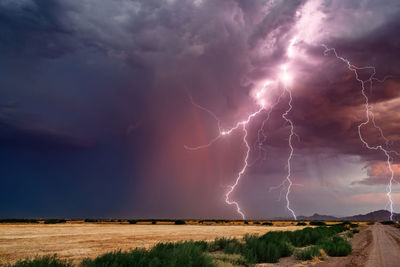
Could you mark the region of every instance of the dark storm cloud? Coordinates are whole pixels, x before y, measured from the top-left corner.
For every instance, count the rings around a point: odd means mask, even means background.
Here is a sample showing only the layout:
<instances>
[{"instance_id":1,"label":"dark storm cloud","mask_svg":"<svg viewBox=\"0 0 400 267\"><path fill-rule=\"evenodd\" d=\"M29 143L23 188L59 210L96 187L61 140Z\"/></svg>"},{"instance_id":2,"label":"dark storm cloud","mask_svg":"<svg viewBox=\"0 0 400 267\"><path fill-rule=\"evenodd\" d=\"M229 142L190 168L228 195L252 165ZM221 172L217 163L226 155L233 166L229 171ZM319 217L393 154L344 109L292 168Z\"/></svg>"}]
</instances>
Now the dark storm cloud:
<instances>
[{"instance_id":1,"label":"dark storm cloud","mask_svg":"<svg viewBox=\"0 0 400 267\"><path fill-rule=\"evenodd\" d=\"M56 1L51 1L45 0L43 1L5 1L0 4L0 51L9 55L17 56L40 57L52 58L64 55L72 50L72 46L69 39L68 39L72 32L61 24L58 17L59 13L65 12L63 5Z\"/></svg>"},{"instance_id":2,"label":"dark storm cloud","mask_svg":"<svg viewBox=\"0 0 400 267\"><path fill-rule=\"evenodd\" d=\"M227 127L256 109L252 93L266 79L276 79L281 64L288 60L286 53L289 42L301 30L313 30L296 44L302 56L295 60L295 73L292 87L294 108L290 114L300 138L295 140L294 173L306 184L308 172L322 177L328 164L323 161L315 166L307 159L319 153L328 159L355 156L367 164L385 159L378 153L367 151L358 138L357 126L364 118L362 97L359 84L345 65L330 53L324 57L322 43L337 49L338 53L360 66L373 65L377 67L377 78L393 75L384 84L376 82L372 91L367 90L373 104L377 122L393 142L391 147L398 148L397 102L399 83L399 3L387 0L384 5L373 1L276 1L212 0L84 1L20 1L4 1L0 5L0 66L5 69L1 89L2 104L15 100L19 105L12 107L3 107L0 114L0 143L26 150L84 148L93 158L87 160L86 174L71 173L72 179L80 180L84 176L99 176L106 185L109 178L100 175L93 166L97 159L107 166L107 159L100 156L102 145L116 149L105 149L102 154L114 151L109 157L120 155L119 160L133 163L132 179L136 190L148 192L148 196L132 197L132 202L145 204L129 214L129 206L124 214L148 216L232 217L232 210L224 205L221 197L242 164L244 147L239 133L222 140L204 151L190 152L183 149L184 145L208 143L217 133L217 124L210 116L190 104L188 93L198 103L210 109L221 119L223 127ZM283 98L266 127L268 138L266 142L267 160L255 163L234 197L240 200L258 216L266 213L258 202L269 201L277 195L267 194L260 189L279 184L284 176L288 128L280 114L287 109L287 98ZM249 137L254 145L261 118L257 118L249 129ZM370 125L363 132L373 144L381 141ZM126 168L115 168L115 173L107 172L110 177L131 177ZM315 13L300 14L308 6L322 17L314 21ZM337 181L324 181L320 178L320 184L339 185ZM303 203L299 187L295 196ZM259 155L257 150L250 158L255 161ZM16 118L14 114L25 114L23 119ZM280 206L268 210L276 214ZM204 200L204 191L211 195ZM251 195L256 186L258 194ZM375 178L370 171L368 177Z\"/></svg>"},{"instance_id":3,"label":"dark storm cloud","mask_svg":"<svg viewBox=\"0 0 400 267\"><path fill-rule=\"evenodd\" d=\"M2 147L21 148L39 150L56 150L60 152L64 150L89 148L93 142L91 141L52 129L47 126L41 126L42 122L30 114L18 114L15 104L6 106L0 107L0 144Z\"/></svg>"}]
</instances>

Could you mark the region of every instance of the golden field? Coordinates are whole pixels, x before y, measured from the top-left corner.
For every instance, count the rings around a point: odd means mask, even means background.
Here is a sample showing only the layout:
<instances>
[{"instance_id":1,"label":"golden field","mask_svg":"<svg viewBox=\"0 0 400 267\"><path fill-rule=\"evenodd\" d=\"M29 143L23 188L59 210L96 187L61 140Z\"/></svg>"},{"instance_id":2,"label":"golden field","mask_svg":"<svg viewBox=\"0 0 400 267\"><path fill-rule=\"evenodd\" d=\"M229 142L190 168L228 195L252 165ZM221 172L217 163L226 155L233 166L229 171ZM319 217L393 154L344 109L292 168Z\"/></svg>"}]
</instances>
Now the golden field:
<instances>
[{"instance_id":1,"label":"golden field","mask_svg":"<svg viewBox=\"0 0 400 267\"><path fill-rule=\"evenodd\" d=\"M208 222L201 224L197 221L186 221L187 225L174 225L170 222L158 222L154 225L149 222L140 222L136 224L120 223L85 223L81 220L59 224L39 224L9 223L0 224L0 264L11 263L22 259L51 254L57 254L60 258L72 260L76 264L86 257L93 258L101 254L118 249L127 250L138 247L150 247L159 242L194 240L203 240L210 241L218 237L233 237L240 238L247 234L263 234L269 231L287 230L291 231L301 229L306 226L294 226L292 222L274 222L273 227L249 222L247 226L241 221L224 223Z\"/></svg>"}]
</instances>

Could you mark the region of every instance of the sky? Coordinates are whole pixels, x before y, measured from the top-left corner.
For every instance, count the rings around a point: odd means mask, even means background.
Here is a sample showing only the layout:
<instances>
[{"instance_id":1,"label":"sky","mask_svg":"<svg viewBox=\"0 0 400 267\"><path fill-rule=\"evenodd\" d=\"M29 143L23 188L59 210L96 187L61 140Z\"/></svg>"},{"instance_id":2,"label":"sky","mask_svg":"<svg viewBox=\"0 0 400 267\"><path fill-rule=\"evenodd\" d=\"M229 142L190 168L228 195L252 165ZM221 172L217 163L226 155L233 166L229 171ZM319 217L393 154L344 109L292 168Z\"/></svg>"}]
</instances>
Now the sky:
<instances>
[{"instance_id":1,"label":"sky","mask_svg":"<svg viewBox=\"0 0 400 267\"><path fill-rule=\"evenodd\" d=\"M341 216L363 213L388 208L387 186L391 175L383 150L368 150L358 136L358 126L366 120L365 99L361 91L361 84L343 60L336 57L333 51L325 51L324 44L356 67L372 66L377 70L371 83L365 83L370 112L387 139L369 122L360 129L366 143L391 151L400 151L400 87L400 3L396 0L373 1L317 0L142 0L2 0L0 7L0 217L127 218L240 218L235 206L225 203L225 196L244 165L247 148L243 138L249 145L248 167L229 197L230 201L236 201L248 218L291 217L285 197L289 183L284 183L288 169L290 124L281 116L289 109L289 91L292 97L292 108L286 117L295 125L292 143L290 206L297 215L327 214ZM398 153L390 152L394 179L392 193L394 211L400 211L400 193L398 183L400 169ZM220 129L230 129L262 108L246 125L247 136L241 127L204 148L193 151L186 148L204 145L219 136ZM358 70L359 79L366 81L374 73L372 68ZM266 136L264 142L258 143L258 134L261 127ZM283 79L284 65L288 79ZM270 119L262 124L269 111ZM273 105L282 93L279 104Z\"/></svg>"}]
</instances>

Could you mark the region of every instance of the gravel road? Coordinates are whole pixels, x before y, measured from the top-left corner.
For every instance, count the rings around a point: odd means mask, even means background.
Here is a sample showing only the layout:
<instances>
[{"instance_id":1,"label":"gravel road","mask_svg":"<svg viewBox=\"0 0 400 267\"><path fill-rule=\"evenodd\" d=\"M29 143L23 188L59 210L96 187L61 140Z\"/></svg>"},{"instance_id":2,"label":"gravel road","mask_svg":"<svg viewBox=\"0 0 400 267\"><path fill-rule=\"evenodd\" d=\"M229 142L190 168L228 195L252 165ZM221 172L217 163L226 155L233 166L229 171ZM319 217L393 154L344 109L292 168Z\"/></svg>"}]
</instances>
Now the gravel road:
<instances>
[{"instance_id":1,"label":"gravel road","mask_svg":"<svg viewBox=\"0 0 400 267\"><path fill-rule=\"evenodd\" d=\"M341 258L331 258L314 266L322 267L345 266L385 267L389 267L400 266L400 230L392 226L378 224L371 226L363 227L359 233L355 235L351 242L353 249L352 253L349 256Z\"/></svg>"}]
</instances>

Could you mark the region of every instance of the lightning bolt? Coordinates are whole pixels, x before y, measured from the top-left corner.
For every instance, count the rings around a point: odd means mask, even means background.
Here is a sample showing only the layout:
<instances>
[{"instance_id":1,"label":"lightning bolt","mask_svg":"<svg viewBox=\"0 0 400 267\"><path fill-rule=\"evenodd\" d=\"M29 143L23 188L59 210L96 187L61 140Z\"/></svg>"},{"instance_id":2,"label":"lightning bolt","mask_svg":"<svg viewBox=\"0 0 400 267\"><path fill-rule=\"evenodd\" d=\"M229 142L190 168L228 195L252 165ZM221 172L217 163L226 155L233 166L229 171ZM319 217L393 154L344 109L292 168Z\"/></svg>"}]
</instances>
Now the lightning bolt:
<instances>
[{"instance_id":1,"label":"lightning bolt","mask_svg":"<svg viewBox=\"0 0 400 267\"><path fill-rule=\"evenodd\" d=\"M267 111L265 107L265 101L260 99L266 88L271 82L266 82L261 90L256 93L256 98L260 101L259 108L256 112L250 114L245 120L238 122L231 128L227 130L222 129L220 120L212 111L195 103L191 97L190 98L193 105L202 110L210 114L217 122L219 132L217 136L211 139L209 143L203 145L191 147L185 145L184 147L188 150L196 150L209 147L221 138L228 135L237 130L241 129L244 133L242 141L245 145L246 149L242 167L236 177L233 184L228 187L229 190L225 193L225 202L229 205L234 205L238 214L245 220L245 215L237 201L231 200L230 196L234 191L250 165L249 160L251 149L248 138L248 131L247 127L253 118L257 116L264 111L267 112L266 117L262 122L257 134L258 148L264 151L263 145L267 139L267 136L264 130L265 125L268 121L273 110L280 102L282 97L287 93L289 97L288 108L282 115L282 118L289 124L290 128L288 143L290 151L287 160L287 175L281 186L284 186L287 182L287 188L285 196L286 200L286 207L289 211L295 220L297 220L294 210L290 207L290 201L289 197L293 183L291 179L291 165L294 149L292 144L293 136L297 136L294 131L294 125L292 121L288 116L292 109L292 94L287 85L291 78L287 71L287 67L285 63L281 68L282 70L280 79L284 85L284 89L275 102L270 107ZM290 59L293 55L293 50L292 48L297 38L293 38L290 43L287 53Z\"/></svg>"},{"instance_id":2,"label":"lightning bolt","mask_svg":"<svg viewBox=\"0 0 400 267\"><path fill-rule=\"evenodd\" d=\"M395 180L394 175L394 171L392 167L393 157L392 159L391 153L398 155L396 151L386 149L384 146L389 144L389 140L384 136L383 131L376 123L373 111L373 107L369 103L369 99L365 91L366 90L365 85L369 84L372 91L373 81L377 81L383 83L389 76L386 77L382 80L375 78L376 70L374 66L358 67L354 65L347 59L341 56L339 56L335 48L328 48L325 44L321 45L325 48L324 53L325 57L330 52L332 52L336 58L340 60L346 64L349 70L353 72L357 81L361 84L361 93L364 99L365 113L365 121L361 122L358 126L358 132L359 138L362 143L368 150L382 151L386 158L386 165L390 172L390 176L389 181L386 188L386 194L388 198L390 211L390 220L393 220L393 201L391 193L392 193L392 185ZM382 139L385 140L385 145L381 144L377 145L370 145L364 138L362 134L362 127L370 123L371 122L374 128L378 130ZM359 71L363 70L369 70L372 72L368 79L364 80L360 78L359 73Z\"/></svg>"},{"instance_id":3,"label":"lightning bolt","mask_svg":"<svg viewBox=\"0 0 400 267\"><path fill-rule=\"evenodd\" d=\"M285 180L286 180L288 184L286 194L285 196L286 200L286 207L291 213L295 221L297 218L294 211L290 206L289 193L290 195L291 188L293 185L293 183L291 179L291 162L294 150L292 143L293 136L295 135L294 130L294 125L292 121L287 117L293 107L292 104L292 96L291 92L285 84L284 90L288 93L289 96L289 100L288 104L289 108L282 114L282 118L290 125L290 132L288 142L288 144L290 148L290 152L287 161L287 170L288 172Z\"/></svg>"},{"instance_id":4,"label":"lightning bolt","mask_svg":"<svg viewBox=\"0 0 400 267\"><path fill-rule=\"evenodd\" d=\"M244 159L244 163L241 169L236 177L235 182L229 186L229 190L225 193L225 202L229 205L233 205L236 207L237 213L241 215L242 219L245 219L245 214L241 209L237 201L230 200L230 196L237 186L247 169L249 164L248 161L250 153L251 148L247 139L248 133L247 126L253 118L259 114L264 110L264 106L263 106L255 112L249 115L247 119L239 122L233 127L227 130L222 130L220 121L216 115L211 111L195 103L191 97L192 104L201 109L205 111L215 118L218 123L219 133L217 136L208 143L204 145L194 147L190 147L185 145L185 148L189 150L196 150L206 148L210 146L218 140L224 136L232 134L235 130L242 129L244 133L243 139L242 140L246 147L246 154Z\"/></svg>"}]
</instances>

